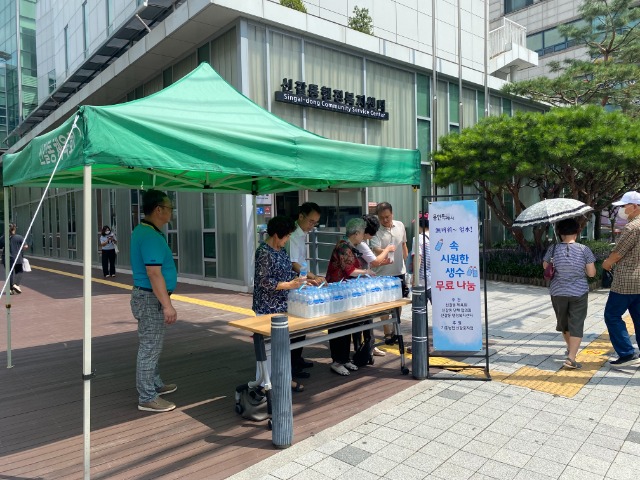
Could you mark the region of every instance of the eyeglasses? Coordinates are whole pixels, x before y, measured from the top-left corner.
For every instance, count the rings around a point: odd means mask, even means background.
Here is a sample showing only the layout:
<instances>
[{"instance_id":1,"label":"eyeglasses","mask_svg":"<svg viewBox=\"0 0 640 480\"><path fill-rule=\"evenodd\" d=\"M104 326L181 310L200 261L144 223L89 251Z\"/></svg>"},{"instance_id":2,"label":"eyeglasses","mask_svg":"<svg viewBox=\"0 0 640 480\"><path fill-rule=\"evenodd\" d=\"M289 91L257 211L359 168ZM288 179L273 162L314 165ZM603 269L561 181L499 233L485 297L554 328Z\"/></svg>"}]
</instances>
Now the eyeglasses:
<instances>
[{"instance_id":1,"label":"eyeglasses","mask_svg":"<svg viewBox=\"0 0 640 480\"><path fill-rule=\"evenodd\" d=\"M307 215L303 214L308 224L312 226L315 226L319 224L319 220L317 221L310 219Z\"/></svg>"},{"instance_id":2,"label":"eyeglasses","mask_svg":"<svg viewBox=\"0 0 640 480\"><path fill-rule=\"evenodd\" d=\"M173 206L169 205L170 206L164 205L158 205L158 207L165 209L173 210Z\"/></svg>"}]
</instances>

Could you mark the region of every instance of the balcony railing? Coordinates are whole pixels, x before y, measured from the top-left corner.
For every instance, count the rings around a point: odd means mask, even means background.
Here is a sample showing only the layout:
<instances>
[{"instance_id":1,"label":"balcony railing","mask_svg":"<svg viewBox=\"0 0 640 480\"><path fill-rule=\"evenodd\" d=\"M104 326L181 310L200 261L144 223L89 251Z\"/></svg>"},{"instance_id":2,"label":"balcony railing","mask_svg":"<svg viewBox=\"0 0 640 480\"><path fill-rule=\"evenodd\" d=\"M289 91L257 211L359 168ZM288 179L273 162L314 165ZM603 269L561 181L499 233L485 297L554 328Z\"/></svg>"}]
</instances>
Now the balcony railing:
<instances>
[{"instance_id":1,"label":"balcony railing","mask_svg":"<svg viewBox=\"0 0 640 480\"><path fill-rule=\"evenodd\" d=\"M513 21L503 17L501 26L489 32L489 53L491 58L510 50L512 44L516 44L526 48L526 27L520 25Z\"/></svg>"}]
</instances>

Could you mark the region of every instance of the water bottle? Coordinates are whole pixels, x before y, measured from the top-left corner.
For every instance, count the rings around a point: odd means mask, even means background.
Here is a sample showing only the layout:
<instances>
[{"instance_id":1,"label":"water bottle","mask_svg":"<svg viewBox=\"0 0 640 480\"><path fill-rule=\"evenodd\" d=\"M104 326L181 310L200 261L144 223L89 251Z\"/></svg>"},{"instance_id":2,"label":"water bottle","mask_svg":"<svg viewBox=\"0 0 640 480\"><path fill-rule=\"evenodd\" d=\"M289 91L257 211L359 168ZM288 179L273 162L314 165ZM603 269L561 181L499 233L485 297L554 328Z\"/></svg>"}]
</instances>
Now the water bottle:
<instances>
[{"instance_id":1,"label":"water bottle","mask_svg":"<svg viewBox=\"0 0 640 480\"><path fill-rule=\"evenodd\" d=\"M300 316L299 313L298 303L299 299L298 300L299 293L294 290L289 292L288 297L287 310L290 315L295 316Z\"/></svg>"},{"instance_id":2,"label":"water bottle","mask_svg":"<svg viewBox=\"0 0 640 480\"><path fill-rule=\"evenodd\" d=\"M306 262L302 262L300 268L299 277L302 279L306 279L307 277L308 271L307 264Z\"/></svg>"},{"instance_id":3,"label":"water bottle","mask_svg":"<svg viewBox=\"0 0 640 480\"><path fill-rule=\"evenodd\" d=\"M305 313L304 318L311 318L313 317L313 313L314 307L313 298L312 294L310 290L305 290Z\"/></svg>"},{"instance_id":4,"label":"water bottle","mask_svg":"<svg viewBox=\"0 0 640 480\"><path fill-rule=\"evenodd\" d=\"M435 247L435 249L436 251L440 251L443 245L443 238L439 239Z\"/></svg>"}]
</instances>

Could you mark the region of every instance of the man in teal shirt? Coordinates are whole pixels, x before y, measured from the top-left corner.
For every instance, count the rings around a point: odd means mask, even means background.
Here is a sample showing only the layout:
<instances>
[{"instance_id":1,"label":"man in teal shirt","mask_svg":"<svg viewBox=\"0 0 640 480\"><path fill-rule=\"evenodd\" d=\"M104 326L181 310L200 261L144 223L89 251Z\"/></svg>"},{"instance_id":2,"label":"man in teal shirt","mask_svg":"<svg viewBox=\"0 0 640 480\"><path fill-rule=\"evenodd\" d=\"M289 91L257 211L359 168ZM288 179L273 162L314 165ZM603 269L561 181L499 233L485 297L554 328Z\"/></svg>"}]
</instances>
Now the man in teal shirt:
<instances>
[{"instance_id":1,"label":"man in teal shirt","mask_svg":"<svg viewBox=\"0 0 640 480\"><path fill-rule=\"evenodd\" d=\"M145 218L134 228L131 239L131 262L134 285L131 296L131 307L133 315L138 321L139 346L136 369L136 385L139 396L138 410L163 413L175 409L176 405L159 397L177 390L176 384L164 384L160 376L158 364L163 345L166 326L175 323L177 319L177 313L172 305L170 296L177 284L177 273L171 250L168 245L164 233L159 229L171 220L173 207L169 198L164 192L152 189L143 194L142 203Z\"/></svg>"}]
</instances>

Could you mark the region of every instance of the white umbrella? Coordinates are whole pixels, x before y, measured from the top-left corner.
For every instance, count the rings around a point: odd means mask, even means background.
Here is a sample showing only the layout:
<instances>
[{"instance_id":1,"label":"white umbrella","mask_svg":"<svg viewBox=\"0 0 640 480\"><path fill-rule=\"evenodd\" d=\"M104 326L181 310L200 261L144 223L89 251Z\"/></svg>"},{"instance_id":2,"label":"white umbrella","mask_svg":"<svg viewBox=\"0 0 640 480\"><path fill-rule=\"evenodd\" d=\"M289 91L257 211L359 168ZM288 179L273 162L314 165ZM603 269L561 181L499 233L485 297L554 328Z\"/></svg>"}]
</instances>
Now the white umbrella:
<instances>
[{"instance_id":1,"label":"white umbrella","mask_svg":"<svg viewBox=\"0 0 640 480\"><path fill-rule=\"evenodd\" d=\"M567 198L556 198L541 201L527 208L517 217L512 226L515 228L520 228L558 222L565 219L577 217L593 211L593 208L578 200Z\"/></svg>"}]
</instances>

